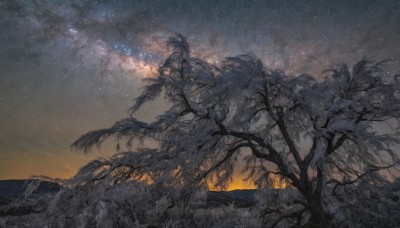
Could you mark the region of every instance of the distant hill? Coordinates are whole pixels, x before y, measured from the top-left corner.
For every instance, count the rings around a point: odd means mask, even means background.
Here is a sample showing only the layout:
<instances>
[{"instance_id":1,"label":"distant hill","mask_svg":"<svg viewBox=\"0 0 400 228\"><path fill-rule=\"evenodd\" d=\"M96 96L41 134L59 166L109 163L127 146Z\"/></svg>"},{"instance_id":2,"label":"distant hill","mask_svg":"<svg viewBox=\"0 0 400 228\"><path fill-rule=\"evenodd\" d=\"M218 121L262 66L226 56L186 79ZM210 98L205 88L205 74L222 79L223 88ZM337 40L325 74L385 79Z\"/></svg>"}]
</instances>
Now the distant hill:
<instances>
[{"instance_id":1,"label":"distant hill","mask_svg":"<svg viewBox=\"0 0 400 228\"><path fill-rule=\"evenodd\" d=\"M15 197L17 197L22 196L26 189L26 181L28 180L0 180L0 198ZM62 187L58 184L54 182L44 181L42 181L39 186L33 193L33 194L54 193L58 192L61 188Z\"/></svg>"},{"instance_id":2,"label":"distant hill","mask_svg":"<svg viewBox=\"0 0 400 228\"><path fill-rule=\"evenodd\" d=\"M27 187L27 180L0 180L0 217L15 216L22 216L34 213L40 213L44 212L48 205L48 198L44 197L39 200L27 200L22 197ZM59 184L52 182L46 181L42 181L36 190L32 192L31 199L32 197L37 199L43 195L49 195L57 193L61 188Z\"/></svg>"},{"instance_id":3,"label":"distant hill","mask_svg":"<svg viewBox=\"0 0 400 228\"><path fill-rule=\"evenodd\" d=\"M249 190L244 189L244 190L222 191L211 191L207 193L207 206L216 207L214 206L228 205L233 203L236 207L249 207L254 206L255 202L254 195L256 191L256 190L253 189Z\"/></svg>"}]
</instances>

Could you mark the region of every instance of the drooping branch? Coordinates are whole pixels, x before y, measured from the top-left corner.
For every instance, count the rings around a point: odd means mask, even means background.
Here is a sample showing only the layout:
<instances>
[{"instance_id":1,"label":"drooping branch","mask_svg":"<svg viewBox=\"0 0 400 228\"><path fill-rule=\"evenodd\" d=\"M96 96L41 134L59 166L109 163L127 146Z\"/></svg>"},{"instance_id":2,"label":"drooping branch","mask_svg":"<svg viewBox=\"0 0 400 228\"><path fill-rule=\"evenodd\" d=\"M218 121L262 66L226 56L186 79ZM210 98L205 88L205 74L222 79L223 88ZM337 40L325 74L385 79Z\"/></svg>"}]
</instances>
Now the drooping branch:
<instances>
[{"instance_id":1,"label":"drooping branch","mask_svg":"<svg viewBox=\"0 0 400 228\"><path fill-rule=\"evenodd\" d=\"M352 185L353 184L360 180L362 178L366 176L371 173L383 170L392 168L400 165L397 163L386 166L380 167L378 167L376 166L368 170L361 174L356 174L356 178L352 179L353 180L343 181L341 182L337 180L332 180L327 182L326 184L328 184L335 183L335 184L332 190L332 194L336 196L337 196L336 189L340 186Z\"/></svg>"},{"instance_id":2,"label":"drooping branch","mask_svg":"<svg viewBox=\"0 0 400 228\"><path fill-rule=\"evenodd\" d=\"M103 129L89 132L83 135L76 140L71 146L72 149L77 150L81 150L86 153L90 151L90 149L94 146L100 147L104 140L111 136L116 136L117 138L124 137L130 137L135 136L139 138L144 136L149 137L150 135L149 133L154 130L150 125L144 122L138 120L134 118L127 118L117 122L111 127L107 129Z\"/></svg>"},{"instance_id":3,"label":"drooping branch","mask_svg":"<svg viewBox=\"0 0 400 228\"><path fill-rule=\"evenodd\" d=\"M196 182L199 182L205 178L223 164L225 163L225 161L229 159L234 153L240 149L245 147L249 147L251 145L248 143L240 143L236 144L228 150L224 158L217 163L211 168L209 169L197 178L196 177Z\"/></svg>"}]
</instances>

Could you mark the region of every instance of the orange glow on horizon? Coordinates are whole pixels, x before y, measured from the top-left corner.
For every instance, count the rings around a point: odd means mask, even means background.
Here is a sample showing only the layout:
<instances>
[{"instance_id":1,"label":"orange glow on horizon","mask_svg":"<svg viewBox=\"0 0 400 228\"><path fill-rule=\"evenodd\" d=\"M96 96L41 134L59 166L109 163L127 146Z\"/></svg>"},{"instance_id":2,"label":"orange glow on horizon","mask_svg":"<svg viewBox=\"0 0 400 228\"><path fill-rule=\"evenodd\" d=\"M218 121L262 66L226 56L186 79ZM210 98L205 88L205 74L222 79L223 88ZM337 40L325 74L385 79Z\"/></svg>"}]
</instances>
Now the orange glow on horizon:
<instances>
[{"instance_id":1,"label":"orange glow on horizon","mask_svg":"<svg viewBox=\"0 0 400 228\"><path fill-rule=\"evenodd\" d=\"M244 189L257 189L258 187L254 185L254 183L253 182L249 182L247 183L243 181L243 177L239 175L233 177L233 181L229 183L228 187L224 190L228 191ZM270 188L275 189L284 189L289 187L287 181L284 179L282 179L277 176L272 176L270 180L271 182ZM208 185L209 190L214 191L220 191L224 189L222 189L218 187L215 187L213 183L209 182Z\"/></svg>"},{"instance_id":2,"label":"orange glow on horizon","mask_svg":"<svg viewBox=\"0 0 400 228\"><path fill-rule=\"evenodd\" d=\"M279 177L275 176L272 178L271 179L271 188L274 189L284 189L288 187L288 185L285 179L280 179Z\"/></svg>"},{"instance_id":3,"label":"orange glow on horizon","mask_svg":"<svg viewBox=\"0 0 400 228\"><path fill-rule=\"evenodd\" d=\"M238 177L234 177L232 182L230 183L226 189L222 189L219 187L215 187L213 183L209 182L208 181L208 186L209 190L214 191L219 191L224 190L228 191L244 189L257 189L257 185L256 187L252 182L246 183L242 180L242 177L236 176Z\"/></svg>"}]
</instances>

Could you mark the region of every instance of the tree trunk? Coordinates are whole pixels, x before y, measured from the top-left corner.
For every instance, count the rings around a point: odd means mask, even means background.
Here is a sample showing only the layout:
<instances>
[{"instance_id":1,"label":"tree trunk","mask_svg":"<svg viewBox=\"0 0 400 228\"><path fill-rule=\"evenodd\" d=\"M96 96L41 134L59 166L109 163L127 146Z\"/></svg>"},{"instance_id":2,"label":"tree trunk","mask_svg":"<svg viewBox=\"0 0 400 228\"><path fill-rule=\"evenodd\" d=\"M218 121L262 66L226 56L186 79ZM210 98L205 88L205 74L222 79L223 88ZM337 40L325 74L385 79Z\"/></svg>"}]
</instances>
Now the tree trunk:
<instances>
[{"instance_id":1,"label":"tree trunk","mask_svg":"<svg viewBox=\"0 0 400 228\"><path fill-rule=\"evenodd\" d=\"M327 227L331 228L336 227L331 216L325 212L322 206L321 201L319 197L315 197L315 198L312 197L308 199L309 206L310 204L310 209L311 217L306 226L306 227L315 228Z\"/></svg>"}]
</instances>

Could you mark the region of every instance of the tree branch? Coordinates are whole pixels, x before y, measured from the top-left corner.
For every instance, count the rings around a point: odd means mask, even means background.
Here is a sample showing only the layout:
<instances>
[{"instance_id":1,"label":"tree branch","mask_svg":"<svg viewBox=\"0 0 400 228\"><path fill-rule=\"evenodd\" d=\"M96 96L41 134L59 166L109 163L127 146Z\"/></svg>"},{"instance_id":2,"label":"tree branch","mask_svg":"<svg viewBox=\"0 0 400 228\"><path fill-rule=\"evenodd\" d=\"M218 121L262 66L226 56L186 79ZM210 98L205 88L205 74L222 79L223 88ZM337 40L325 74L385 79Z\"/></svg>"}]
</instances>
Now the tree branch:
<instances>
[{"instance_id":1,"label":"tree branch","mask_svg":"<svg viewBox=\"0 0 400 228\"><path fill-rule=\"evenodd\" d=\"M296 147L287 130L287 127L283 118L283 113L284 112L280 111L278 113L279 118L277 122L279 128L283 136L285 141L288 146L290 151L295 159L297 164L301 170L302 164L302 160L298 151Z\"/></svg>"},{"instance_id":2,"label":"tree branch","mask_svg":"<svg viewBox=\"0 0 400 228\"><path fill-rule=\"evenodd\" d=\"M328 184L334 182L335 184L334 189L333 187L332 194L336 196L337 196L336 191L337 187L340 186L350 185L353 184L365 176L373 172L376 172L382 170L391 168L400 165L396 163L395 164L387 165L389 166L379 167L375 166L375 167L359 175L354 179L349 181L341 182L340 182L336 180L328 181L330 182L326 184Z\"/></svg>"}]
</instances>

